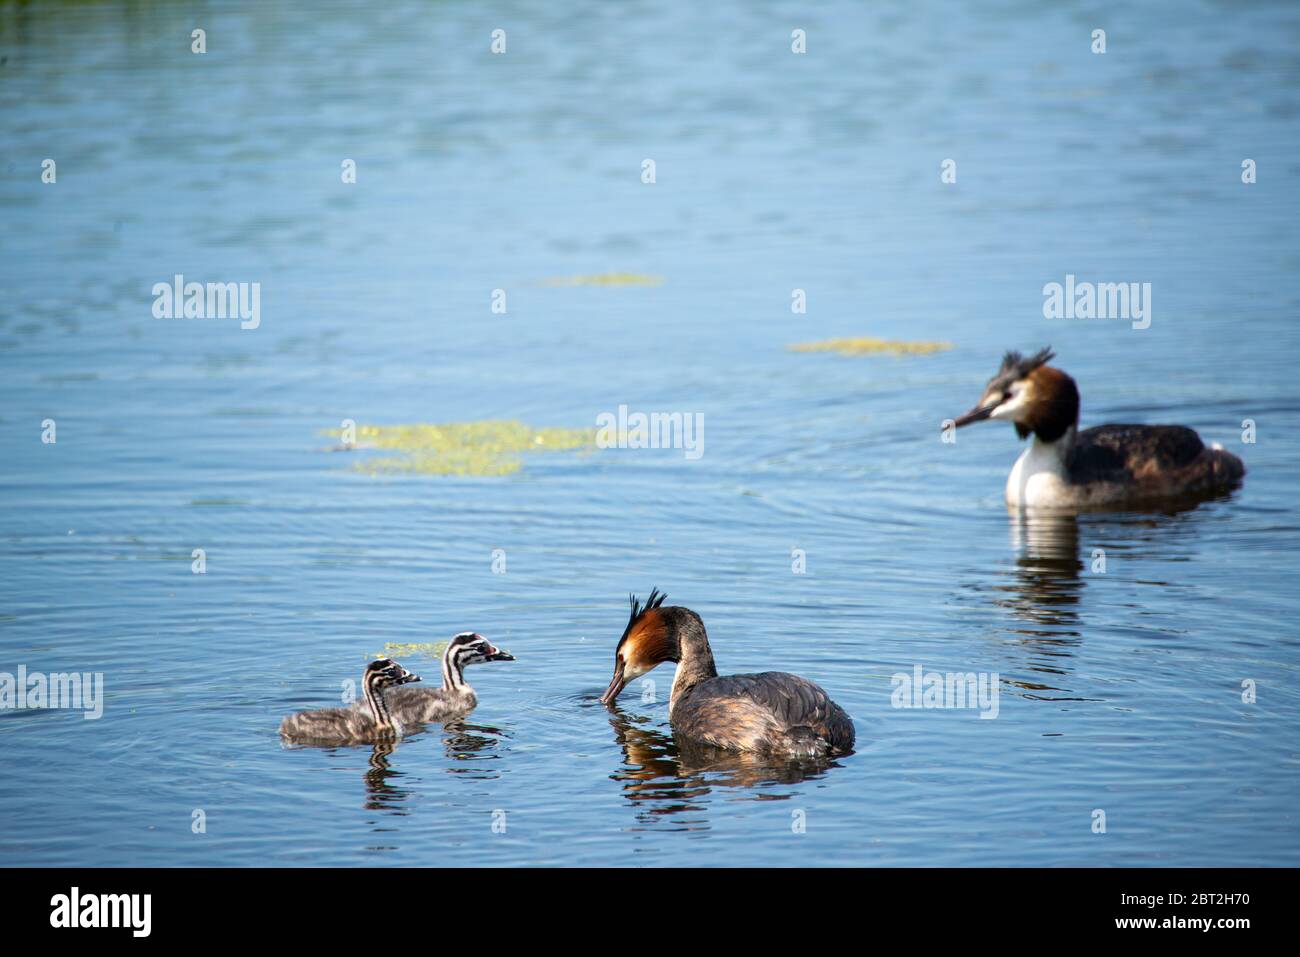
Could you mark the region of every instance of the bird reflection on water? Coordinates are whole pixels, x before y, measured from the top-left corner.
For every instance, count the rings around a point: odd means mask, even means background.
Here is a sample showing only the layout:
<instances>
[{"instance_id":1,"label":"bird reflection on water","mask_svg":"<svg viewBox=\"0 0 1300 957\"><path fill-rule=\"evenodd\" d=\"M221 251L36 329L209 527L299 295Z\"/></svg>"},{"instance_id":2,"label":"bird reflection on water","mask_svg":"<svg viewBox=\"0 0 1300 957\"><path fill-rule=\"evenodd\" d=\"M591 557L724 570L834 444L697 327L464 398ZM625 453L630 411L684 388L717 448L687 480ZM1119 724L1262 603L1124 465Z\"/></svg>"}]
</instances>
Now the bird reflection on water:
<instances>
[{"instance_id":1,"label":"bird reflection on water","mask_svg":"<svg viewBox=\"0 0 1300 957\"><path fill-rule=\"evenodd\" d=\"M758 789L736 792L735 800L786 800L795 793L770 790L773 786L798 784L821 777L828 769L840 766L837 760L825 757L785 759L721 750L671 736L616 708L609 719L625 763L610 775L622 784L625 797L637 811L636 817L640 828L679 830L708 830L708 801L715 788Z\"/></svg>"},{"instance_id":2,"label":"bird reflection on water","mask_svg":"<svg viewBox=\"0 0 1300 957\"><path fill-rule=\"evenodd\" d=\"M365 809L370 810L380 810L403 814L408 813L403 804L410 796L409 790L396 786L396 782L401 778L402 772L392 770L388 759L395 749L395 745L391 743L381 743L374 745L368 760L369 768L364 775L366 794Z\"/></svg>"},{"instance_id":3,"label":"bird reflection on water","mask_svg":"<svg viewBox=\"0 0 1300 957\"><path fill-rule=\"evenodd\" d=\"M1163 509L1118 511L1108 515L1076 515L1069 512L1008 508L1011 543L1017 557L1007 581L994 585L996 605L1007 611L1015 623L1005 632L1029 654L1026 670L1049 676L1040 682L1007 681L1030 699L1081 700L1060 686L1071 671L1070 662L1085 636L1085 623L1080 613L1086 579L1105 576L1108 562L1148 547L1163 552L1181 548L1171 526L1190 519L1202 501L1184 500L1167 504ZM1164 587L1169 583L1157 581L1145 583Z\"/></svg>"},{"instance_id":4,"label":"bird reflection on water","mask_svg":"<svg viewBox=\"0 0 1300 957\"><path fill-rule=\"evenodd\" d=\"M1012 544L1017 554L1014 579L994 588L1005 595L996 602L1025 626L1015 631L1026 638L1048 642L1069 643L1080 638L1078 608L1082 590L1081 573L1084 567L1079 552L1080 529L1077 517L1071 514L1009 510Z\"/></svg>"},{"instance_id":5,"label":"bird reflection on water","mask_svg":"<svg viewBox=\"0 0 1300 957\"><path fill-rule=\"evenodd\" d=\"M1037 681L1003 678L1004 683L1015 689L1025 698L1056 701L1079 700L1068 688L1062 687L1071 671L1070 660L1083 638L1079 610L1082 595L1084 562L1080 555L1080 524L1075 514L1008 508L1012 546L1017 555L1010 580L993 587L999 594L994 603L1008 612L1015 623L1007 633L1029 655L1024 669L1045 676Z\"/></svg>"},{"instance_id":6,"label":"bird reflection on water","mask_svg":"<svg viewBox=\"0 0 1300 957\"><path fill-rule=\"evenodd\" d=\"M441 740L449 765L444 769L451 774L465 775L479 779L495 779L500 777L500 771L493 765L486 762L498 762L502 758L498 749L502 739L509 737L505 731L495 727L455 721L443 726Z\"/></svg>"},{"instance_id":7,"label":"bird reflection on water","mask_svg":"<svg viewBox=\"0 0 1300 957\"><path fill-rule=\"evenodd\" d=\"M473 779L491 780L501 776L496 768L485 762L499 761L498 745L506 735L501 729L457 721L441 727L441 743L448 762L444 770L450 774L466 776ZM363 775L366 793L365 808L404 815L408 813L405 804L411 793L409 789L397 786L406 772L393 768L389 759L399 745L392 743L382 743L374 746L368 760L368 769ZM412 755L423 735L410 735L404 742Z\"/></svg>"}]
</instances>

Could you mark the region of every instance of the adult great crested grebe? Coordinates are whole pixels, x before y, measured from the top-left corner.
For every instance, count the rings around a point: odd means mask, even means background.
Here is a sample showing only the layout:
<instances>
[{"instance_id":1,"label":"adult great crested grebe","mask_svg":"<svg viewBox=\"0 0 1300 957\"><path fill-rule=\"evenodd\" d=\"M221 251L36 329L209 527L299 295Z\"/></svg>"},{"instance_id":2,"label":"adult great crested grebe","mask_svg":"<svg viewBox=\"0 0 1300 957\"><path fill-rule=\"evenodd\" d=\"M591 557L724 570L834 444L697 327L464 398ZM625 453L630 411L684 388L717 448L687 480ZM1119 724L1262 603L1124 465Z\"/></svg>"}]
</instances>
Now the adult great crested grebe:
<instances>
[{"instance_id":1,"label":"adult great crested grebe","mask_svg":"<svg viewBox=\"0 0 1300 957\"><path fill-rule=\"evenodd\" d=\"M475 692L464 679L463 670L467 665L492 661L514 661L513 656L496 648L482 635L472 632L464 632L453 637L444 652L442 659L443 684L441 688L399 688L387 695L387 705L397 718L407 723L442 722L467 714L476 707L477 700Z\"/></svg>"},{"instance_id":2,"label":"adult great crested grebe","mask_svg":"<svg viewBox=\"0 0 1300 957\"><path fill-rule=\"evenodd\" d=\"M628 683L668 660L677 664L669 702L669 717L675 736L726 750L794 757L817 756L852 752L855 736L852 720L817 684L795 675L779 672L718 676L703 622L695 612L680 606L662 607L665 596L655 589L642 608L635 596L631 596L631 615L616 649L613 678L600 701L610 706Z\"/></svg>"},{"instance_id":3,"label":"adult great crested grebe","mask_svg":"<svg viewBox=\"0 0 1300 957\"><path fill-rule=\"evenodd\" d=\"M987 419L1012 421L1020 438L1033 437L1030 447L1016 461L1006 484L1005 497L1010 506L1065 509L1138 505L1162 500L1210 497L1237 486L1246 472L1241 459L1218 446L1206 447L1195 431L1183 426L1137 425L1104 425L1077 432L1080 397L1074 380L1062 371L1046 364L1054 355L1048 347L1028 359L1009 351L976 407L951 422L956 428Z\"/></svg>"},{"instance_id":4,"label":"adult great crested grebe","mask_svg":"<svg viewBox=\"0 0 1300 957\"><path fill-rule=\"evenodd\" d=\"M383 742L393 740L402 735L402 725L392 717L385 701L385 689L422 679L390 659L377 659L369 664L363 674L363 699L348 706L300 713L284 717L279 734L291 740L324 745Z\"/></svg>"}]
</instances>

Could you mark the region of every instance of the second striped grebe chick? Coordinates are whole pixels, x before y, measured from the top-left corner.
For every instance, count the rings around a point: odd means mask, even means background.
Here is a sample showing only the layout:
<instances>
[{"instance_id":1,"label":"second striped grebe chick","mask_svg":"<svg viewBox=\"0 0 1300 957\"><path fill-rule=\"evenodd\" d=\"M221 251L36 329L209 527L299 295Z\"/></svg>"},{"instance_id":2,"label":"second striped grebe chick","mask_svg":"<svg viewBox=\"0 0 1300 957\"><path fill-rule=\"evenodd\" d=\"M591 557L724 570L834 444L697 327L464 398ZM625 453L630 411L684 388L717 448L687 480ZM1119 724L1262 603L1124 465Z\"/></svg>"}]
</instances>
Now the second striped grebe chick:
<instances>
[{"instance_id":1,"label":"second striped grebe chick","mask_svg":"<svg viewBox=\"0 0 1300 957\"><path fill-rule=\"evenodd\" d=\"M464 632L453 637L444 652L442 659L443 684L441 688L399 688L388 696L388 704L394 715L402 721L409 723L444 722L467 714L477 706L476 693L464 679L463 670L468 665L492 661L514 661L512 655L495 647L482 635L472 632Z\"/></svg>"},{"instance_id":2,"label":"second striped grebe chick","mask_svg":"<svg viewBox=\"0 0 1300 957\"><path fill-rule=\"evenodd\" d=\"M420 677L390 659L378 659L367 665L362 680L363 698L349 706L297 713L284 718L280 728L280 735L292 740L323 745L385 742L394 740L402 735L402 724L391 715L385 699L386 690L395 686L420 681Z\"/></svg>"},{"instance_id":3,"label":"second striped grebe chick","mask_svg":"<svg viewBox=\"0 0 1300 957\"><path fill-rule=\"evenodd\" d=\"M643 608L632 595L630 618L616 649L613 678L600 701L610 706L628 683L668 660L677 664L669 702L669 719L675 735L687 741L726 750L789 757L812 757L852 752L856 735L852 720L816 683L792 674L780 672L718 676L704 624L696 613L682 606L662 606L665 596L653 589Z\"/></svg>"},{"instance_id":4,"label":"second striped grebe chick","mask_svg":"<svg viewBox=\"0 0 1300 957\"><path fill-rule=\"evenodd\" d=\"M956 428L987 419L1012 422L1021 440L1032 436L1030 445L1014 465L1004 490L1008 506L1073 510L1107 507L1136 507L1163 501L1207 499L1239 485L1246 471L1240 458L1216 445L1207 448L1193 429L1174 425L1103 425L1078 432L1080 394L1072 377L1047 364L1054 356L1048 348L1028 358L1008 351L996 375L989 381L978 405L952 422Z\"/></svg>"}]
</instances>

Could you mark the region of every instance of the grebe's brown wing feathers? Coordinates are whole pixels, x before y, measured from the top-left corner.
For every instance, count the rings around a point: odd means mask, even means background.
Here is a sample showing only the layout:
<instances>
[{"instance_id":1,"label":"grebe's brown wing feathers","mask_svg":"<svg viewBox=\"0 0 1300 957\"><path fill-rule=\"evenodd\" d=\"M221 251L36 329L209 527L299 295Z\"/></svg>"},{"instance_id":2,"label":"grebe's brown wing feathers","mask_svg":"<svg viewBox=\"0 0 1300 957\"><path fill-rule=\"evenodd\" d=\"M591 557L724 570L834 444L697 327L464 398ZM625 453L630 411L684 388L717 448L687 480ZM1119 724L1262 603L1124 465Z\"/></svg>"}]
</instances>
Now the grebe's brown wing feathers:
<instances>
[{"instance_id":1,"label":"grebe's brown wing feathers","mask_svg":"<svg viewBox=\"0 0 1300 957\"><path fill-rule=\"evenodd\" d=\"M1194 430L1181 426L1139 425L1105 425L1086 430L1078 434L1067 461L1068 474L1072 483L1113 483L1130 487L1149 487L1154 491L1176 491L1195 492L1230 487L1245 474L1239 458L1222 450L1207 448Z\"/></svg>"},{"instance_id":2,"label":"grebe's brown wing feathers","mask_svg":"<svg viewBox=\"0 0 1300 957\"><path fill-rule=\"evenodd\" d=\"M799 676L780 672L713 677L694 688L680 718L674 714L674 726L694 736L711 739L725 747L735 747L739 740L747 750L766 750L809 754L852 751L855 735L851 719L817 684Z\"/></svg>"},{"instance_id":3,"label":"grebe's brown wing feathers","mask_svg":"<svg viewBox=\"0 0 1300 957\"><path fill-rule=\"evenodd\" d=\"M1136 474L1152 468L1168 470L1189 465L1205 448L1196 431L1182 426L1105 425L1085 430L1078 435L1071 451L1070 465L1072 473L1077 469L1096 473L1101 476L1118 477L1123 473Z\"/></svg>"}]
</instances>

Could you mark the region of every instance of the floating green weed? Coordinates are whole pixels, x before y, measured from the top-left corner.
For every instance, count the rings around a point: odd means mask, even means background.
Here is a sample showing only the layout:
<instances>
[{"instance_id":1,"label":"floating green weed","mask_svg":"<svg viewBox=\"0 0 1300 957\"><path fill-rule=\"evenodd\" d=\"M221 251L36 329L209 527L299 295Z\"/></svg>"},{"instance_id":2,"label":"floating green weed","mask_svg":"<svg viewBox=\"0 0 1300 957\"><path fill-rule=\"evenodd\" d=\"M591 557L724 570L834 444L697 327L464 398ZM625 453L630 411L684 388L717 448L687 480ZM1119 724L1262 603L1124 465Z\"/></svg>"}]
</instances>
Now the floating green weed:
<instances>
[{"instance_id":1,"label":"floating green weed","mask_svg":"<svg viewBox=\"0 0 1300 957\"><path fill-rule=\"evenodd\" d=\"M358 425L356 429L356 447L362 449L388 450L398 454L373 456L357 463L355 468L368 474L409 473L431 475L504 476L520 471L525 454L586 449L595 447L595 429L535 428L516 420L485 420L475 422L393 425ZM330 430L329 435L341 438L341 430Z\"/></svg>"},{"instance_id":2,"label":"floating green weed","mask_svg":"<svg viewBox=\"0 0 1300 957\"><path fill-rule=\"evenodd\" d=\"M839 338L807 343L793 344L786 347L790 350L800 352L834 352L848 356L888 354L896 356L932 354L952 348L951 343L939 342L889 340L872 337L853 337L851 338Z\"/></svg>"},{"instance_id":3,"label":"floating green weed","mask_svg":"<svg viewBox=\"0 0 1300 957\"><path fill-rule=\"evenodd\" d=\"M386 642L383 651L371 655L371 659L386 658L412 658L422 656L440 660L448 642L401 643Z\"/></svg>"},{"instance_id":4,"label":"floating green weed","mask_svg":"<svg viewBox=\"0 0 1300 957\"><path fill-rule=\"evenodd\" d=\"M659 286L665 282L662 276L623 272L609 272L609 273L563 277L553 277L542 280L542 284L548 286Z\"/></svg>"}]
</instances>

